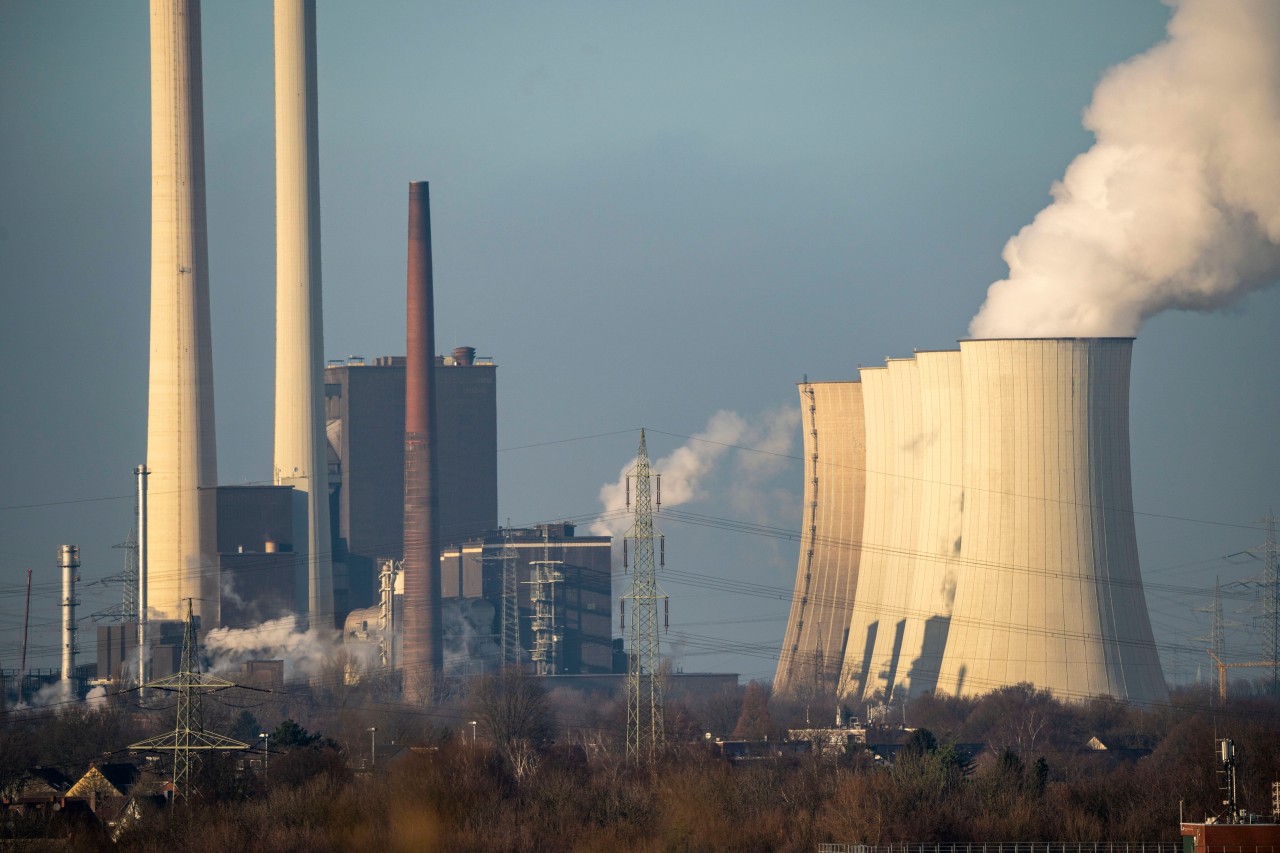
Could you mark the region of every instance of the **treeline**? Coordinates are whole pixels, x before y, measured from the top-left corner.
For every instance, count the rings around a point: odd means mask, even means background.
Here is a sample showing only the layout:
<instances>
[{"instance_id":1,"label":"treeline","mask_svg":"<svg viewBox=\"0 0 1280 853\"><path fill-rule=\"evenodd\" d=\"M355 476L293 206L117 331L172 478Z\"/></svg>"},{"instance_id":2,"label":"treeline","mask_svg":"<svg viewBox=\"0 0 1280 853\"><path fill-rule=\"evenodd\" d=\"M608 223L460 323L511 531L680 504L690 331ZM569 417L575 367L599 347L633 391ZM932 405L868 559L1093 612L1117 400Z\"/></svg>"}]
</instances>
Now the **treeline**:
<instances>
[{"instance_id":1,"label":"treeline","mask_svg":"<svg viewBox=\"0 0 1280 853\"><path fill-rule=\"evenodd\" d=\"M749 728L776 743L785 726L803 724L808 709L770 698L760 684L729 695L669 704L666 715L672 744L653 769L630 766L621 749L626 714L617 702L586 702L569 694L545 693L535 681L507 675L476 682L468 693L429 709L394 708L354 694L338 704L321 695L310 707L298 696L286 708L264 704L209 713L242 735L271 731L269 767L235 754L207 757L196 780L199 792L180 807L153 807L113 845L90 825L76 830L76 848L146 851L507 850L743 850L812 851L822 842L867 843L957 841L1176 841L1180 805L1190 821L1221 810L1214 739L1229 736L1238 743L1243 804L1257 812L1270 812L1272 782L1280 779L1280 704L1268 698L1244 698L1216 708L1203 691L1179 693L1169 705L1145 708L1106 701L1065 704L1026 686L1007 688L977 700L924 697L906 707L908 728L872 728L868 740L896 754L891 765L877 762L874 750L855 748L832 760L805 753L733 762L720 757L706 737ZM23 753L53 760L119 746L133 717L125 710L52 714L34 723L11 715L0 730L0 787L13 769L9 751L21 730Z\"/></svg>"}]
</instances>

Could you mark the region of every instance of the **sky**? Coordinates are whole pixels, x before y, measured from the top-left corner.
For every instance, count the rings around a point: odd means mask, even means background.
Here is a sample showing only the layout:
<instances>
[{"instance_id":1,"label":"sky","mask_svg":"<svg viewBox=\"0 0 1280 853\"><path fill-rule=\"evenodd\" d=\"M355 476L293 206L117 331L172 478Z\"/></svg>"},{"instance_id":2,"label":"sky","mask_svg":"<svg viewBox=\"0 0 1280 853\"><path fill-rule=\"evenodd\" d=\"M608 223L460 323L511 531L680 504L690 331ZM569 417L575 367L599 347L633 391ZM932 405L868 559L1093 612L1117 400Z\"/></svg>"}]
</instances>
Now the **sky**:
<instances>
[{"instance_id":1,"label":"sky","mask_svg":"<svg viewBox=\"0 0 1280 853\"><path fill-rule=\"evenodd\" d=\"M685 671L733 671L748 679L772 677L796 571L803 473L796 382L855 378L858 367L963 339L991 284L1009 275L1001 250L1045 206L1071 160L1094 142L1081 117L1106 70L1162 41L1171 10L1160 2L978 2L388 3L320 3L318 18L320 155L326 357L402 354L407 183L431 181L438 349L469 344L499 364L499 517L516 525L591 516L635 452L642 426L655 460L684 450L704 461L680 511L656 520L666 536L671 629L663 647ZM119 588L90 583L120 570L132 511L132 468L145 458L149 261L149 54L146 3L0 1L0 287L0 353L5 361L0 426L0 669L17 666L27 569L33 572L30 666L57 666L57 545L80 544L86 609L112 604ZM1170 681L1208 676L1202 642L1213 585L1256 576L1267 507L1280 503L1279 289L1270 286L1214 313L1165 312L1145 323L1135 344L1131 409L1134 497L1147 600ZM274 299L274 178L271 3L224 0L203 7L204 113L219 482L265 482L271 472ZM1245 657L1261 650L1246 592L1228 592L1229 652ZM704 434L756 452L689 440Z\"/></svg>"}]
</instances>

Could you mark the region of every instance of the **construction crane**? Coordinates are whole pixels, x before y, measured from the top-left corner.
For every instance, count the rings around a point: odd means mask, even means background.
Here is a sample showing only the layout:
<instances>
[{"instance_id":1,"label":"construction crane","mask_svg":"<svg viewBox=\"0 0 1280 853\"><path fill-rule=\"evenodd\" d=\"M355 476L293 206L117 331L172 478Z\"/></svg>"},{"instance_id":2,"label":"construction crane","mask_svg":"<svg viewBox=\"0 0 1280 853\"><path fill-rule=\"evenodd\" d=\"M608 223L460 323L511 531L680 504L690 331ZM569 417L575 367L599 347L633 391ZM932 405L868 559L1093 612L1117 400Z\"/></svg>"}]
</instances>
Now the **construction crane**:
<instances>
[{"instance_id":1,"label":"construction crane","mask_svg":"<svg viewBox=\"0 0 1280 853\"><path fill-rule=\"evenodd\" d=\"M1277 666L1277 661L1234 662L1224 663L1212 649L1206 651L1214 662L1218 670L1218 685L1219 701L1225 702L1227 695L1227 670L1234 668L1273 668Z\"/></svg>"}]
</instances>

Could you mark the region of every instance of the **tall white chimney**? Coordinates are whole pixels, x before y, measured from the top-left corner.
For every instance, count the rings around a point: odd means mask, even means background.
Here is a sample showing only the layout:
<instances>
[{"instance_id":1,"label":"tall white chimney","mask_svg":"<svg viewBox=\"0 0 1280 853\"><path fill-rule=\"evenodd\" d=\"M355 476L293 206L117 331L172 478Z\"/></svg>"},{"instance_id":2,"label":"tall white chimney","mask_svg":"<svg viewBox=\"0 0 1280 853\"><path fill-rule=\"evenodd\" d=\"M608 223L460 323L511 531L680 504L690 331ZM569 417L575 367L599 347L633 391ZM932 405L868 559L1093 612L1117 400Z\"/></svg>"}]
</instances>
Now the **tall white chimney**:
<instances>
[{"instance_id":1,"label":"tall white chimney","mask_svg":"<svg viewBox=\"0 0 1280 853\"><path fill-rule=\"evenodd\" d=\"M185 613L184 599L191 598L194 612L209 626L218 622L218 578L202 556L206 520L202 516L198 489L216 484L216 468L204 181L200 12L199 0L151 0L152 249L148 431L146 465L150 471L149 606L165 618L182 619Z\"/></svg>"},{"instance_id":2,"label":"tall white chimney","mask_svg":"<svg viewBox=\"0 0 1280 853\"><path fill-rule=\"evenodd\" d=\"M135 468L137 486L138 570L137 672L138 686L146 685L149 676L148 659L148 530L147 481L149 473L145 465L140 465Z\"/></svg>"},{"instance_id":3,"label":"tall white chimney","mask_svg":"<svg viewBox=\"0 0 1280 853\"><path fill-rule=\"evenodd\" d=\"M307 606L310 624L333 627L334 613L323 387L323 326L322 319L316 75L316 21L314 0L276 0L274 8L277 264L275 431L274 452L275 482L294 487L295 550L306 564Z\"/></svg>"},{"instance_id":4,"label":"tall white chimney","mask_svg":"<svg viewBox=\"0 0 1280 853\"><path fill-rule=\"evenodd\" d=\"M58 554L58 565L61 571L62 587L62 662L61 679L67 690L66 696L70 697L70 690L75 673L75 657L77 652L75 607L78 603L75 594L75 587L80 566L79 549L74 545L61 545Z\"/></svg>"}]
</instances>

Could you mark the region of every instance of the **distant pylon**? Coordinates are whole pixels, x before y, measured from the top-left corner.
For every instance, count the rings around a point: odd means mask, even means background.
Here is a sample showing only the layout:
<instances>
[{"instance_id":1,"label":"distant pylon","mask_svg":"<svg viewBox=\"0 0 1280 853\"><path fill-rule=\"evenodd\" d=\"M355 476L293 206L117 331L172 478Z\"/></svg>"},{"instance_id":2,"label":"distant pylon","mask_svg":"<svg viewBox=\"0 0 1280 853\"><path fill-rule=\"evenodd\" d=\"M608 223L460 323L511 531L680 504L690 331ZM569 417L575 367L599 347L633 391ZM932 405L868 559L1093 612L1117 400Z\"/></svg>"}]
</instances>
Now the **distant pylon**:
<instances>
[{"instance_id":1,"label":"distant pylon","mask_svg":"<svg viewBox=\"0 0 1280 853\"><path fill-rule=\"evenodd\" d=\"M536 675L543 676L556 675L560 672L559 651L562 642L562 633L557 614L556 601L556 585L564 580L562 569L563 561L550 559L549 526L543 526L543 560L531 561L530 600L532 612L531 623L533 639L532 656Z\"/></svg>"},{"instance_id":2,"label":"distant pylon","mask_svg":"<svg viewBox=\"0 0 1280 853\"><path fill-rule=\"evenodd\" d=\"M123 588L121 602L91 614L94 620L106 619L118 623L136 623L138 618L138 556L139 548L136 524L124 542L111 546L125 551L125 566L121 571L102 579L99 583L108 584L120 583Z\"/></svg>"},{"instance_id":3,"label":"distant pylon","mask_svg":"<svg viewBox=\"0 0 1280 853\"><path fill-rule=\"evenodd\" d=\"M1269 511L1265 519L1264 568L1262 582L1264 633L1265 650L1264 657L1272 662L1272 679L1271 688L1273 696L1280 696L1280 557L1277 552L1276 519L1273 511Z\"/></svg>"},{"instance_id":4,"label":"distant pylon","mask_svg":"<svg viewBox=\"0 0 1280 853\"><path fill-rule=\"evenodd\" d=\"M1209 635L1193 638L1193 641L1207 643L1209 650L1221 660L1225 655L1225 630L1226 624L1224 618L1220 578L1215 578L1215 584L1212 602L1209 606L1194 608L1194 612L1207 613L1211 615L1212 624Z\"/></svg>"},{"instance_id":5,"label":"distant pylon","mask_svg":"<svg viewBox=\"0 0 1280 853\"><path fill-rule=\"evenodd\" d=\"M630 609L631 619L628 672L628 704L627 757L629 761L652 763L665 742L662 689L659 670L661 661L658 628L658 602L668 600L657 585L656 568L665 564L665 542L653 525L653 512L661 507L660 475L651 474L644 431L642 428L635 469L627 477L627 502L630 507L630 484L635 481L635 523L623 541L623 568L627 570L628 541L634 544L634 567L630 591L622 598L623 618ZM659 553L655 561L655 540L659 542ZM656 482L656 495L651 491Z\"/></svg>"},{"instance_id":6,"label":"distant pylon","mask_svg":"<svg viewBox=\"0 0 1280 853\"><path fill-rule=\"evenodd\" d=\"M503 530L503 549L500 553L502 568L501 629L501 664L503 668L520 666L521 661L521 648L519 636L519 613L517 593L518 588L516 565L518 553L511 543L510 522Z\"/></svg>"},{"instance_id":7,"label":"distant pylon","mask_svg":"<svg viewBox=\"0 0 1280 853\"><path fill-rule=\"evenodd\" d=\"M174 757L173 772L174 799L184 798L192 793L191 778L197 767L201 752L250 749L249 745L228 737L204 730L201 703L202 694L238 686L233 683L201 672L199 665L199 649L192 606L188 598L179 672L148 683L146 687L174 692L178 694L176 726L173 731L130 745L130 751L171 751Z\"/></svg>"}]
</instances>

